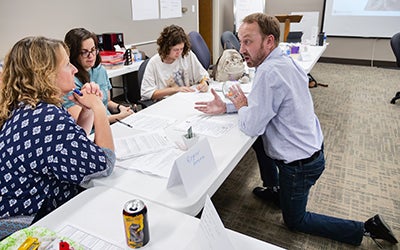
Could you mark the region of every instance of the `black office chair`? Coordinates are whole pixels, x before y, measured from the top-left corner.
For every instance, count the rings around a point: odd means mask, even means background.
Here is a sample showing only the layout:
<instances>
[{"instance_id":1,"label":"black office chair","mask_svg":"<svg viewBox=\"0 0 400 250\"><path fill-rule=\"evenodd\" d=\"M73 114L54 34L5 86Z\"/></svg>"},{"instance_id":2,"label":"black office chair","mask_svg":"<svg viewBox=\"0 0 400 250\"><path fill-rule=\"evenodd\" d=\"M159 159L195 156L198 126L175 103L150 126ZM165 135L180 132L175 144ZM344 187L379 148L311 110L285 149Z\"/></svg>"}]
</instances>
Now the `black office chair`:
<instances>
[{"instance_id":1,"label":"black office chair","mask_svg":"<svg viewBox=\"0 0 400 250\"><path fill-rule=\"evenodd\" d=\"M396 63L399 68L400 66L400 32L392 36L390 43L394 54L396 58ZM390 103L393 104L397 103L396 102L396 100L400 99L400 91L395 94L395 96L391 99Z\"/></svg>"},{"instance_id":2,"label":"black office chair","mask_svg":"<svg viewBox=\"0 0 400 250\"><path fill-rule=\"evenodd\" d=\"M240 51L240 43L238 39L234 33L230 31L226 31L224 32L223 32L220 39L221 39L221 44L223 49L234 49L238 51Z\"/></svg>"},{"instance_id":3,"label":"black office chair","mask_svg":"<svg viewBox=\"0 0 400 250\"><path fill-rule=\"evenodd\" d=\"M191 45L191 49L193 52L197 57L200 62L205 69L208 70L210 69L211 61L211 56L210 51L206 43L203 38L199 33L195 31L192 31L188 34Z\"/></svg>"},{"instance_id":4,"label":"black office chair","mask_svg":"<svg viewBox=\"0 0 400 250\"><path fill-rule=\"evenodd\" d=\"M150 59L148 58L146 59L145 59L139 67L137 75L137 82L139 91L141 90L141 86L142 82L146 67ZM143 107L142 108L150 107L149 106L155 103L153 100L139 100L138 99L137 104L139 104Z\"/></svg>"}]
</instances>

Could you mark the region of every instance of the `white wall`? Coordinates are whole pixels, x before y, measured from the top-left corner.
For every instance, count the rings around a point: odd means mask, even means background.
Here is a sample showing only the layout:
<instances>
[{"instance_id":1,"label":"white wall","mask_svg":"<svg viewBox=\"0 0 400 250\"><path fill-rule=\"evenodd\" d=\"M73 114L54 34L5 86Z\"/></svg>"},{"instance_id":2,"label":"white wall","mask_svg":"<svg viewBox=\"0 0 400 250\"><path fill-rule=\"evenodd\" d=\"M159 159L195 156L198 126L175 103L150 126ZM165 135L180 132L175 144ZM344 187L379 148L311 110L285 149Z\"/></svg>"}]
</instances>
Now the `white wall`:
<instances>
[{"instance_id":1,"label":"white wall","mask_svg":"<svg viewBox=\"0 0 400 250\"><path fill-rule=\"evenodd\" d=\"M126 44L152 40L156 40L163 26L174 23L183 27L188 32L192 30L198 30L198 0L182 0L183 6L188 8L188 12L184 14L182 18L174 19L143 21L131 21L130 0L71 0L67 1L53 0L0 0L0 58L2 58L16 41L28 35L42 35L62 39L67 31L74 27L84 27L97 33L112 32L123 32ZM388 39L337 38L328 38L329 45L322 57L369 60L395 61ZM217 59L221 48L219 38L224 30L233 30L233 0L214 0L214 55ZM274 0L266 0L266 13L273 15L304 11L320 11L319 25L322 21L323 0ZM155 54L156 45L140 47L149 55ZM191 12L191 5L195 5L195 13Z\"/></svg>"},{"instance_id":2,"label":"white wall","mask_svg":"<svg viewBox=\"0 0 400 250\"><path fill-rule=\"evenodd\" d=\"M176 24L181 26L188 32L192 30L198 30L198 0L182 0L182 6L187 7L188 11L184 13L182 18L178 18L158 20L134 21L131 20L131 0L70 0L66 1L56 0L0 0L0 59L4 57L13 44L24 37L32 35L41 35L63 40L66 32L75 27L83 27L98 34L110 32L122 32L124 35L124 40L126 44L155 40L157 39L163 27L172 24ZM144 46L140 49L151 55L156 53L156 45L151 46ZM194 12L192 12L192 6L194 6Z\"/></svg>"},{"instance_id":3,"label":"white wall","mask_svg":"<svg viewBox=\"0 0 400 250\"><path fill-rule=\"evenodd\" d=\"M334 58L355 59L376 61L374 60L394 62L395 58L391 49L389 39L376 39L352 38L328 37L329 46L322 56L325 57ZM319 24L321 27L324 0L299 0L295 1L291 0L266 0L266 13L271 15L286 14L293 12L317 11L320 13ZM221 27L222 32L226 30L233 30L233 0L218 0L221 7L218 20ZM219 38L214 40L214 44L217 39L219 43ZM283 23L280 29L283 30Z\"/></svg>"}]
</instances>

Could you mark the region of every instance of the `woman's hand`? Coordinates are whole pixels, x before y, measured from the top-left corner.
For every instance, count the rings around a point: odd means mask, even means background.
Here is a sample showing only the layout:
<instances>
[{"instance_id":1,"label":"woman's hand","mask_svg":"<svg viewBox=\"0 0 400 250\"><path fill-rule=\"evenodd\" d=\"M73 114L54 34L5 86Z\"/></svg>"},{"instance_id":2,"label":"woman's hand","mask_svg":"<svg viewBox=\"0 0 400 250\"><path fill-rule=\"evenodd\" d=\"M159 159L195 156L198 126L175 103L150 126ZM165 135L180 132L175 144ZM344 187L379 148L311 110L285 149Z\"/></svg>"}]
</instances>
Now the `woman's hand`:
<instances>
[{"instance_id":1,"label":"woman's hand","mask_svg":"<svg viewBox=\"0 0 400 250\"><path fill-rule=\"evenodd\" d=\"M88 94L94 94L100 97L101 99L103 96L103 94L101 90L99 85L94 82L91 82L84 84L82 88L81 87L81 91L85 90L87 93Z\"/></svg>"},{"instance_id":2,"label":"woman's hand","mask_svg":"<svg viewBox=\"0 0 400 250\"><path fill-rule=\"evenodd\" d=\"M99 106L103 106L104 110L105 109L100 96L97 92L91 93L91 91L88 91L84 90L86 91L81 91L82 96L74 92L73 93L72 95L67 98L84 109L91 109L94 107Z\"/></svg>"},{"instance_id":3,"label":"woman's hand","mask_svg":"<svg viewBox=\"0 0 400 250\"><path fill-rule=\"evenodd\" d=\"M196 91L192 88L187 86L181 86L179 87L178 88L178 92L194 92Z\"/></svg>"},{"instance_id":4,"label":"woman's hand","mask_svg":"<svg viewBox=\"0 0 400 250\"><path fill-rule=\"evenodd\" d=\"M208 87L209 87L206 81L203 81L199 83L196 87L198 91L202 92L206 92L208 91Z\"/></svg>"},{"instance_id":5,"label":"woman's hand","mask_svg":"<svg viewBox=\"0 0 400 250\"><path fill-rule=\"evenodd\" d=\"M120 105L119 107L119 111L120 111L118 114L119 119L122 119L134 113L132 109L129 107Z\"/></svg>"}]
</instances>

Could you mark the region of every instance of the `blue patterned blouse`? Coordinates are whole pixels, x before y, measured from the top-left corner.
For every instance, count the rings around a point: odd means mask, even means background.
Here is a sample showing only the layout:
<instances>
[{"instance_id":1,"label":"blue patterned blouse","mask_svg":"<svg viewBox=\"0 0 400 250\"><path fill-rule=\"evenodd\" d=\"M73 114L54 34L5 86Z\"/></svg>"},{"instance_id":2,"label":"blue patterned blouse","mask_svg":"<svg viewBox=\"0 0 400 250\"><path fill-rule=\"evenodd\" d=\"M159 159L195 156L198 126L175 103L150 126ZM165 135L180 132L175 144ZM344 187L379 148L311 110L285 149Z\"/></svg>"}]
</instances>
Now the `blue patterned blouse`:
<instances>
[{"instance_id":1,"label":"blue patterned blouse","mask_svg":"<svg viewBox=\"0 0 400 250\"><path fill-rule=\"evenodd\" d=\"M83 129L75 123L73 119L64 108L40 102L34 110L28 105L22 105L13 112L11 117L4 124L0 131L0 218L4 218L21 215L35 215L45 201L49 211L55 208L74 197L78 192L78 186L96 177L107 176L112 172L115 161L115 155L111 150L97 146L92 141L88 139Z\"/></svg>"}]
</instances>

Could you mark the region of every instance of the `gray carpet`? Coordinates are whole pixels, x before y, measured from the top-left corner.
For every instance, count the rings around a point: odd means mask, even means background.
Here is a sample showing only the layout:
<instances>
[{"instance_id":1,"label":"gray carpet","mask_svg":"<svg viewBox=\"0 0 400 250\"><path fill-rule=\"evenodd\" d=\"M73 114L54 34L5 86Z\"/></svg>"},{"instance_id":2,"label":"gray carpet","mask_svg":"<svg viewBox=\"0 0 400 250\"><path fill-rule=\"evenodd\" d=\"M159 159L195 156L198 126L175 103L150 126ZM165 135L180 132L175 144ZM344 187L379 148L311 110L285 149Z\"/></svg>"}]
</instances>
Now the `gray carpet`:
<instances>
[{"instance_id":1,"label":"gray carpet","mask_svg":"<svg viewBox=\"0 0 400 250\"><path fill-rule=\"evenodd\" d=\"M321 63L317 63L311 73L317 81L329 84L329 87L319 87L310 89L313 97L316 113L320 120L325 138L326 170L311 191L307 210L332 216L363 221L377 213L381 214L393 230L397 238L400 239L400 101L395 105L388 103L400 88L400 70L369 67ZM370 238L364 237L361 247L354 247L324 238L289 231L284 225L280 211L273 206L256 198L252 193L252 189L261 184L257 162L254 153L251 148L212 198L214 204L226 228L234 230L267 242L289 249L378 249ZM385 244L385 249L396 249L400 247Z\"/></svg>"}]
</instances>

